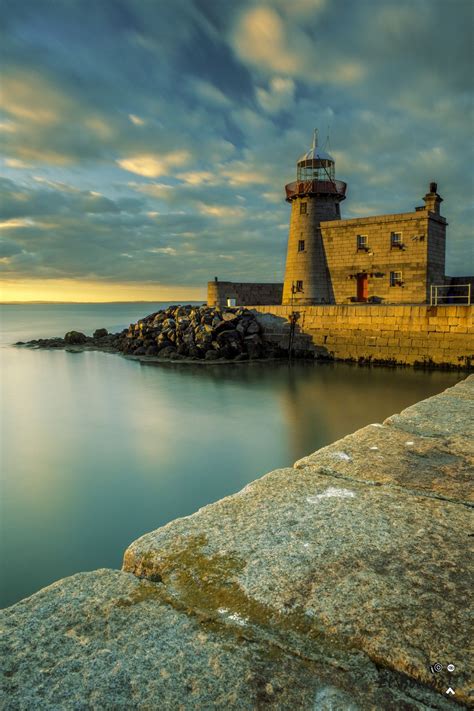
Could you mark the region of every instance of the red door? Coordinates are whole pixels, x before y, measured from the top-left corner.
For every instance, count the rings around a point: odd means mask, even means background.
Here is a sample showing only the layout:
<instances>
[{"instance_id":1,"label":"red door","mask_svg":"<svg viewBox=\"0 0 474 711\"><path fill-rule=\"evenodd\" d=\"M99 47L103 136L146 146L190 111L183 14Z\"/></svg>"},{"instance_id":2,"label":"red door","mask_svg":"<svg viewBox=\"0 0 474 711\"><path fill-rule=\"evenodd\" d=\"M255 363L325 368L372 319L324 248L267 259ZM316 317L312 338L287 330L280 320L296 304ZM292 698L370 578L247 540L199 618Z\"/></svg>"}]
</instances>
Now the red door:
<instances>
[{"instance_id":1,"label":"red door","mask_svg":"<svg viewBox=\"0 0 474 711\"><path fill-rule=\"evenodd\" d=\"M368 297L368 274L359 274L357 277L357 301L362 302L366 302Z\"/></svg>"}]
</instances>

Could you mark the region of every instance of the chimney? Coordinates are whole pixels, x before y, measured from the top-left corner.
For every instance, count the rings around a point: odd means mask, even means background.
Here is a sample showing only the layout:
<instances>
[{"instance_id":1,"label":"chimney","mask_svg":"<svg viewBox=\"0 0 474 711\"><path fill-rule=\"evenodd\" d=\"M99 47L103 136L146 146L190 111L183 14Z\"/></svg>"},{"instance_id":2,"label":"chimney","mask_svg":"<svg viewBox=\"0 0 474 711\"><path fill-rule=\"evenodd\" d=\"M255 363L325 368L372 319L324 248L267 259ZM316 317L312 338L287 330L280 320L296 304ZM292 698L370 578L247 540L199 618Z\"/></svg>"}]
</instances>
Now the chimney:
<instances>
[{"instance_id":1,"label":"chimney","mask_svg":"<svg viewBox=\"0 0 474 711\"><path fill-rule=\"evenodd\" d=\"M437 182L431 182L429 188L429 192L425 195L423 199L425 203L426 209L428 211L440 215L440 204L443 200L437 192Z\"/></svg>"}]
</instances>

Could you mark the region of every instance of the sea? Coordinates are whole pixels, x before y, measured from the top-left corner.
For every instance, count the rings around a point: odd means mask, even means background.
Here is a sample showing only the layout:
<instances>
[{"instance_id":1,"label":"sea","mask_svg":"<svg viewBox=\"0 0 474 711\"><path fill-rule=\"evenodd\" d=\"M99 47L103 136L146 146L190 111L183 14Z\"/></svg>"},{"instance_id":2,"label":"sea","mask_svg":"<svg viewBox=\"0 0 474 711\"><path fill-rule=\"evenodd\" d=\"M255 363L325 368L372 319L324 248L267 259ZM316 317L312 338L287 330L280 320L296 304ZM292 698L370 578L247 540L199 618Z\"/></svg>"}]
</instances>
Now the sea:
<instances>
[{"instance_id":1,"label":"sea","mask_svg":"<svg viewBox=\"0 0 474 711\"><path fill-rule=\"evenodd\" d=\"M124 550L135 538L243 488L247 483L276 468L291 466L296 460L369 423L380 422L390 415L463 379L463 373L310 362L253 362L230 364L141 364L116 354L30 349L12 344L34 338L60 336L73 329L89 334L101 326L115 333L143 316L167 307L170 302L142 303L94 304L14 304L1 306L1 381L0 416L1 440L0 539L1 606L8 606L62 577L103 567L120 568Z\"/></svg>"}]
</instances>

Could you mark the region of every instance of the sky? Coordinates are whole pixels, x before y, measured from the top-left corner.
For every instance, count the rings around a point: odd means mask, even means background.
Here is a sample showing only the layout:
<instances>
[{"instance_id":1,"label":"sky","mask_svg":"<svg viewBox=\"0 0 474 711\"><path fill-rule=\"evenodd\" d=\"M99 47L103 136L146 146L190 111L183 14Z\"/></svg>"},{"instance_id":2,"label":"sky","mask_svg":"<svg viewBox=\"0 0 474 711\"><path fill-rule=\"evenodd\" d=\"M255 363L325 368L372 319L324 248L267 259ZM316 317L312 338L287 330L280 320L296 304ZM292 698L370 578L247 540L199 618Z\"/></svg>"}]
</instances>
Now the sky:
<instances>
[{"instance_id":1,"label":"sky","mask_svg":"<svg viewBox=\"0 0 474 711\"><path fill-rule=\"evenodd\" d=\"M2 0L0 48L1 76L0 115L0 264L3 274L2 300L46 300L75 301L205 299L208 280L282 281L290 210L284 199L284 184L295 179L295 160L310 147L314 126L336 160L336 177L348 182L348 199L341 205L343 218L413 211L434 179L443 198L442 213L448 220L447 274L474 274L473 228L472 83L474 2L467 0L67 0Z\"/></svg>"}]
</instances>

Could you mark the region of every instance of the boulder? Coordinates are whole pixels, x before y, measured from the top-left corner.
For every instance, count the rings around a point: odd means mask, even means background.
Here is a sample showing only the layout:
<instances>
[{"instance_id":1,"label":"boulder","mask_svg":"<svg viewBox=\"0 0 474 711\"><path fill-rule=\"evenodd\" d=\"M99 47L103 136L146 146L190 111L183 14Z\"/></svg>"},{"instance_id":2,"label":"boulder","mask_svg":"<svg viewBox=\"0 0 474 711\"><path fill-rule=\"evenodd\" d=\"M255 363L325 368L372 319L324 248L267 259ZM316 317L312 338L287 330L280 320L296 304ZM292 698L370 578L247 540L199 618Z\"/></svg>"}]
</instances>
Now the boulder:
<instances>
[{"instance_id":1,"label":"boulder","mask_svg":"<svg viewBox=\"0 0 474 711\"><path fill-rule=\"evenodd\" d=\"M76 331L71 331L65 334L64 339L65 343L69 345L80 345L86 343L88 339L84 333Z\"/></svg>"},{"instance_id":2,"label":"boulder","mask_svg":"<svg viewBox=\"0 0 474 711\"><path fill-rule=\"evenodd\" d=\"M170 359L177 355L177 351L175 347L171 346L168 346L163 348L159 350L159 357L161 358Z\"/></svg>"},{"instance_id":3,"label":"boulder","mask_svg":"<svg viewBox=\"0 0 474 711\"><path fill-rule=\"evenodd\" d=\"M214 350L208 350L205 354L205 360L215 360L219 358L219 354Z\"/></svg>"},{"instance_id":4,"label":"boulder","mask_svg":"<svg viewBox=\"0 0 474 711\"><path fill-rule=\"evenodd\" d=\"M94 339L101 339L109 335L107 329L103 328L99 328L94 331L93 336Z\"/></svg>"},{"instance_id":5,"label":"boulder","mask_svg":"<svg viewBox=\"0 0 474 711\"><path fill-rule=\"evenodd\" d=\"M249 358L254 359L260 358L263 354L263 347L261 337L257 334L253 334L245 337L244 342L244 346L249 356Z\"/></svg>"},{"instance_id":6,"label":"boulder","mask_svg":"<svg viewBox=\"0 0 474 711\"><path fill-rule=\"evenodd\" d=\"M249 320L246 330L247 334L249 335L258 334L261 330L259 325L258 322L252 319L253 320Z\"/></svg>"}]
</instances>

